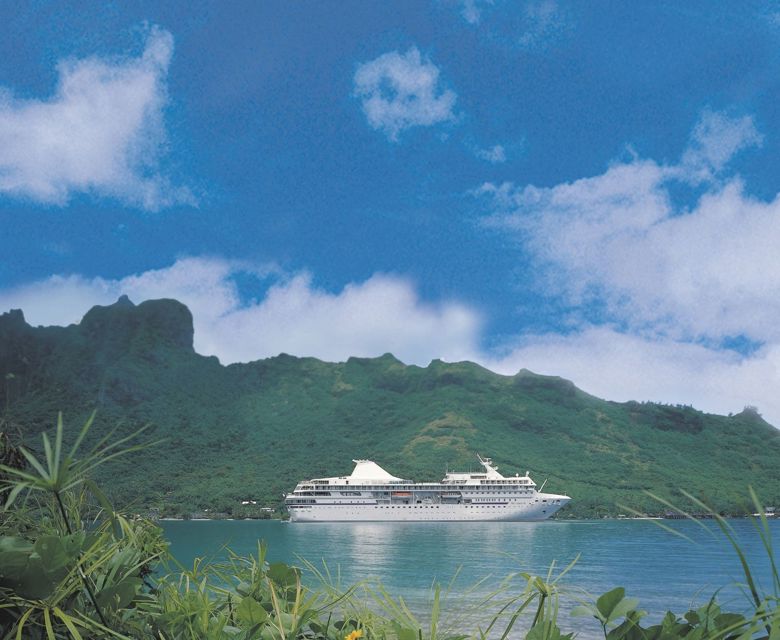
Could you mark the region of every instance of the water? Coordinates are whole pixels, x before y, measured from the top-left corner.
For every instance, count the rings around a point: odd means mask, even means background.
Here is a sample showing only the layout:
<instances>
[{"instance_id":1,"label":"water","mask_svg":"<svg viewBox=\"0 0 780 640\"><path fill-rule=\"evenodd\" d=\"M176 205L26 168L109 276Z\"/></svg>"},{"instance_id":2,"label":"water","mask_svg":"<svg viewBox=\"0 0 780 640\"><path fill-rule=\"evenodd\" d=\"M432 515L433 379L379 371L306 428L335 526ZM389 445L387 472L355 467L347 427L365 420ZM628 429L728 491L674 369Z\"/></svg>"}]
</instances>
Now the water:
<instances>
[{"instance_id":1,"label":"water","mask_svg":"<svg viewBox=\"0 0 780 640\"><path fill-rule=\"evenodd\" d=\"M255 552L258 538L269 543L268 559L301 565L300 557L320 566L325 562L333 574L338 569L344 586L371 577L379 578L391 594L400 595L415 608L424 612L434 580L446 585L458 574L453 592L462 591L488 575L491 588L511 572L522 571L545 575L553 562L561 568L579 556L578 561L563 583L598 595L617 586L624 586L628 595L639 598L641 607L656 621L668 610L681 614L693 606L704 605L719 588L718 601L730 610L746 610L746 598L738 584L745 582L738 558L713 522L702 523L715 533L714 537L691 521L663 521L664 525L675 529L695 540L691 543L660 528L655 521L627 520L602 520L598 521L552 521L537 523L487 522L407 523L285 523L277 521L166 521L162 524L174 555L187 566L197 556L221 557L225 544L241 555ZM772 590L771 577L766 554L750 520L730 521L759 583ZM561 622L564 629L582 629L587 637L590 621L563 616ZM769 521L776 541L780 538L780 520Z\"/></svg>"}]
</instances>

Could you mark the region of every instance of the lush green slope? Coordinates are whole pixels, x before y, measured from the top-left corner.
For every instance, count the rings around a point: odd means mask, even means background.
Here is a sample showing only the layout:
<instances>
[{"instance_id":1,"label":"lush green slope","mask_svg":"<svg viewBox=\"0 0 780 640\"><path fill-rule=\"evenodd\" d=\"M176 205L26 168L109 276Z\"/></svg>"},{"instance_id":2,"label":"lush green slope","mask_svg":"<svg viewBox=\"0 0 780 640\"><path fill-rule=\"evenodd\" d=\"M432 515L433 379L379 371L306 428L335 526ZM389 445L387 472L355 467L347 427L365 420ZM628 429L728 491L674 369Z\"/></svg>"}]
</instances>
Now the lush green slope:
<instances>
[{"instance_id":1,"label":"lush green slope","mask_svg":"<svg viewBox=\"0 0 780 640\"><path fill-rule=\"evenodd\" d=\"M475 467L475 451L492 456L506 474L530 470L538 483L548 477L547 490L571 494L573 501L562 515L592 515L617 512L617 502L643 510L660 510L641 490L671 496L679 487L706 498L719 510L741 510L750 483L768 504L780 502L780 433L750 410L730 417L705 414L691 408L603 401L582 392L566 380L522 371L515 376L500 376L471 363L446 364L436 360L427 367L406 366L390 355L335 364L284 355L256 362L222 367L216 359L197 355L192 348L192 318L186 307L173 300L149 301L134 307L125 297L111 307L93 307L78 326L31 328L18 311L0 316L0 374L5 378L0 401L10 423L21 429L26 440L51 425L59 409L74 428L96 407L99 432L118 426L123 433L147 422L166 443L107 467L102 480L118 500L156 507L168 515L206 508L242 515L241 500L256 499L262 504L278 504L283 493L304 477L350 473L352 458L372 458L397 475L430 480L441 478L446 467Z\"/></svg>"}]
</instances>

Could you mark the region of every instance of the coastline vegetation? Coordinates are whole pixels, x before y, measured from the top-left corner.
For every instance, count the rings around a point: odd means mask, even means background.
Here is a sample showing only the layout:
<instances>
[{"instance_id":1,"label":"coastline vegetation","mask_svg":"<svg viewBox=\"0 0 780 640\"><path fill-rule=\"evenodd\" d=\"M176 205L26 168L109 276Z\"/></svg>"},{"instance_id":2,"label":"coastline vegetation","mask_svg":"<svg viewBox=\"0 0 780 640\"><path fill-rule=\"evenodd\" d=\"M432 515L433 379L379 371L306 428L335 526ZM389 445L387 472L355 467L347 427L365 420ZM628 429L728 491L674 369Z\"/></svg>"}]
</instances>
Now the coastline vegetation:
<instances>
[{"instance_id":1,"label":"coastline vegetation","mask_svg":"<svg viewBox=\"0 0 780 640\"><path fill-rule=\"evenodd\" d=\"M575 637L560 614L562 598L574 598L580 603L574 612L590 620L592 629L607 640L780 639L780 575L775 561L769 525L763 516L754 521L772 571L771 588L760 590L726 520L709 510L742 562L748 597L743 612L722 611L714 596L705 606L679 615L669 611L659 623L649 624L638 600L617 587L595 598L562 586L561 580L572 566L540 576L518 572L470 605L452 612L443 608L444 592L436 585L429 611L420 617L411 612L401 596L390 595L380 584L364 583L343 588L310 563L303 566L315 577L313 588L302 581L302 569L268 561L268 549L261 543L251 556L229 555L226 561L209 563L197 559L191 567L179 566L170 555L160 527L148 519L128 516L115 509L90 476L107 462L138 452L137 433L116 440L107 435L87 448L92 420L87 420L70 447L66 447L61 417L52 438L44 434L40 456L6 439L0 444L0 499L0 638L41 640L103 638L221 640L476 640L518 638L533 640L561 640Z\"/></svg>"},{"instance_id":2,"label":"coastline vegetation","mask_svg":"<svg viewBox=\"0 0 780 640\"><path fill-rule=\"evenodd\" d=\"M57 411L82 421L96 408L100 417L88 435L88 444L102 437L114 424L126 435L147 424L166 445L130 453L94 470L94 477L109 498L139 513L161 517L265 517L302 478L343 475L352 469L351 458L371 458L397 476L428 481L442 479L446 470L476 468L475 451L492 458L505 476L530 470L534 480L551 492L564 493L574 498L556 517L591 518L620 515L617 503L650 515L662 515L665 509L644 492L649 491L668 500L682 486L720 513L737 515L754 512L743 488L752 485L766 505L780 507L780 431L765 422L753 407L728 416L706 414L691 407L634 402L610 402L591 396L564 379L522 371L512 376L498 375L475 364L434 361L425 367L407 366L389 354L376 358L351 358L342 364L285 355L228 367L194 352L192 318L186 306L172 300L147 301L137 306L125 299L113 305L91 309L80 323L65 327L30 327L20 311L0 315L0 404L9 425L19 430L28 447L37 450L41 435Z\"/></svg>"}]
</instances>

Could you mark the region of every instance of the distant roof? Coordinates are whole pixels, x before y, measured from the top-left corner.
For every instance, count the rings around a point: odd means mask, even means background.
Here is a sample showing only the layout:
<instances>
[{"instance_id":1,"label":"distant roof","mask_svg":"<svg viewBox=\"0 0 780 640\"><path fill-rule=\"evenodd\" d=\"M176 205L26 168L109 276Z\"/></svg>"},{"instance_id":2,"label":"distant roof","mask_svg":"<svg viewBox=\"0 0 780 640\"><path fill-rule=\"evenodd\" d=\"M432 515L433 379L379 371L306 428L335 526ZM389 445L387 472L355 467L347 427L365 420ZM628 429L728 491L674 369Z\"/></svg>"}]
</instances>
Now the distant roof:
<instances>
[{"instance_id":1,"label":"distant roof","mask_svg":"<svg viewBox=\"0 0 780 640\"><path fill-rule=\"evenodd\" d=\"M374 462L369 460L353 460L356 465L352 473L349 477L350 479L364 481L370 480L387 482L392 481L399 481L403 480L390 474Z\"/></svg>"}]
</instances>

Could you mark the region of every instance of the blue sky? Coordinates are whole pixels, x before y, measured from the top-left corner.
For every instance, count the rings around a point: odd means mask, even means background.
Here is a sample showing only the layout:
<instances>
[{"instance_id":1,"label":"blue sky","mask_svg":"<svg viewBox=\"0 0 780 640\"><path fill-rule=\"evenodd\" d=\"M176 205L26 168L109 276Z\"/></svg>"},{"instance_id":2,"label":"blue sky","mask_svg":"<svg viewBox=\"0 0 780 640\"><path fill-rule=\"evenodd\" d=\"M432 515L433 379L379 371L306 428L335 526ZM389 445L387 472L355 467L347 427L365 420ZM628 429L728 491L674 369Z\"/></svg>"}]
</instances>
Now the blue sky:
<instances>
[{"instance_id":1,"label":"blue sky","mask_svg":"<svg viewBox=\"0 0 780 640\"><path fill-rule=\"evenodd\" d=\"M780 7L775 3L570 3L554 0L439 2L96 3L0 5L0 311L21 306L31 324L75 323L92 304L108 304L125 292L134 300L176 296L194 311L197 350L232 363L288 352L336 361L391 352L406 362L425 365L433 358L473 360L504 374L525 368L566 377L600 397L684 403L725 414L751 404L780 425L780 322L780 201L780 141Z\"/></svg>"}]
</instances>

